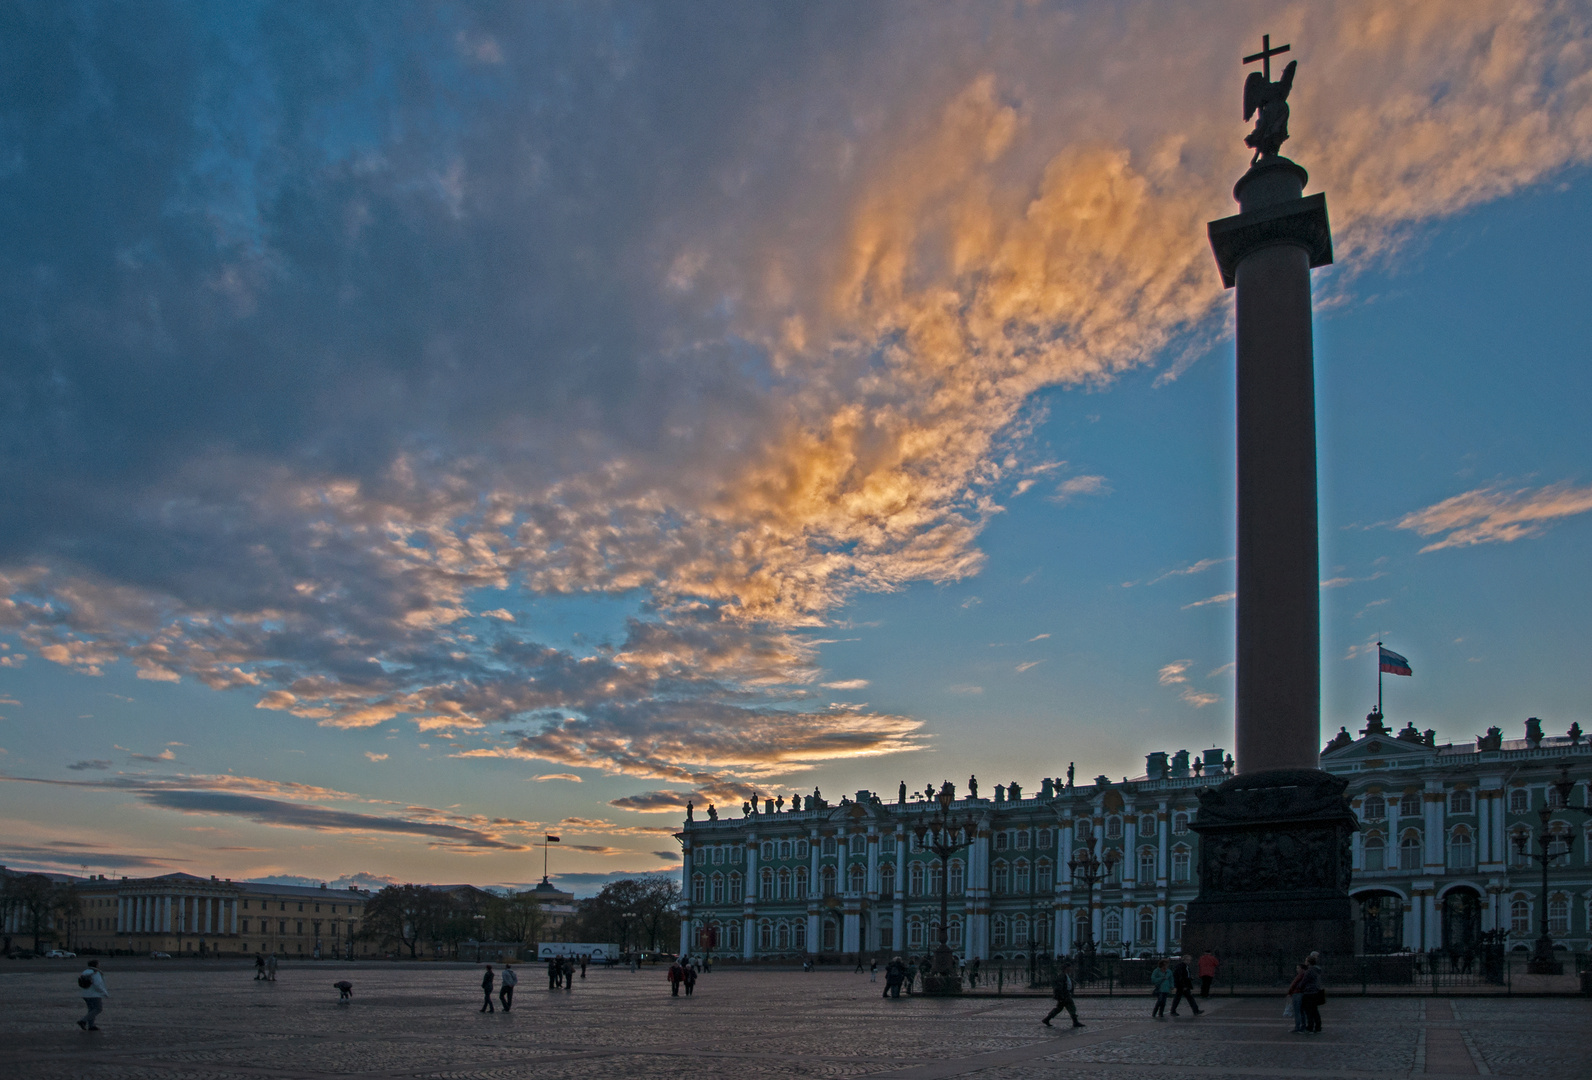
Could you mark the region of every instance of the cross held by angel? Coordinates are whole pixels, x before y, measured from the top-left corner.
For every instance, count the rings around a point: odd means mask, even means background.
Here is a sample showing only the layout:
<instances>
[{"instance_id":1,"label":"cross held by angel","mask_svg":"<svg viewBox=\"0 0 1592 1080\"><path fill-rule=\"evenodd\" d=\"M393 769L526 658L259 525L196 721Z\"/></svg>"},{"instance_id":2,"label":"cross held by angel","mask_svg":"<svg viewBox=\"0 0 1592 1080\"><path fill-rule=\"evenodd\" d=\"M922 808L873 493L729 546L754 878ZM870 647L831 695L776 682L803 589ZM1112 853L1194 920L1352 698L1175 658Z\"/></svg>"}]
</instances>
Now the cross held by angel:
<instances>
[{"instance_id":1,"label":"cross held by angel","mask_svg":"<svg viewBox=\"0 0 1592 1080\"><path fill-rule=\"evenodd\" d=\"M1262 62L1263 70L1249 73L1244 86L1244 120L1256 117L1255 129L1245 138L1245 144L1254 149L1251 165L1258 163L1262 158L1277 156L1283 142L1289 138L1288 126L1289 110L1287 103L1298 61L1288 63L1279 82L1270 81L1270 57L1290 50L1290 44L1272 48L1269 43L1269 35L1263 35L1263 48L1261 52L1245 57L1243 63Z\"/></svg>"}]
</instances>

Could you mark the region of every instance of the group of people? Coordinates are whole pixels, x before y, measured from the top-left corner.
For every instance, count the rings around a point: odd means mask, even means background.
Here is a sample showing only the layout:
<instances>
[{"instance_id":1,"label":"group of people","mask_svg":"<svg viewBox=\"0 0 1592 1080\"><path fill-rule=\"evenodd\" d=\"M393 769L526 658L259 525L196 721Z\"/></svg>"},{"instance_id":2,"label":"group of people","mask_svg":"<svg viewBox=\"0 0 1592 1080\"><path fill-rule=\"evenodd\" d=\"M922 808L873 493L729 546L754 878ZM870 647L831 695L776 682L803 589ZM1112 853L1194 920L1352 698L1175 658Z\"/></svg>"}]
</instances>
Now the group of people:
<instances>
[{"instance_id":1,"label":"group of people","mask_svg":"<svg viewBox=\"0 0 1592 1080\"><path fill-rule=\"evenodd\" d=\"M254 957L255 981L276 981L278 966L278 959L274 951L268 958L257 951Z\"/></svg>"},{"instance_id":2,"label":"group of people","mask_svg":"<svg viewBox=\"0 0 1592 1080\"><path fill-rule=\"evenodd\" d=\"M496 977L492 965L486 965L481 984L484 994L484 1002L479 1012L496 1012L493 999L494 979L498 984L498 999L505 1013L511 1010L514 991L518 981L518 974L514 971L511 963L505 963L500 978Z\"/></svg>"},{"instance_id":3,"label":"group of people","mask_svg":"<svg viewBox=\"0 0 1592 1080\"><path fill-rule=\"evenodd\" d=\"M888 998L899 998L903 987L911 994L913 985L919 974L927 975L931 969L929 958L925 955L919 964L915 965L909 961L905 961L899 956L893 957L887 964L885 970L886 986L881 996Z\"/></svg>"},{"instance_id":4,"label":"group of people","mask_svg":"<svg viewBox=\"0 0 1592 1080\"><path fill-rule=\"evenodd\" d=\"M1190 956L1186 954L1177 958L1175 966L1166 958L1161 959L1151 974L1151 987L1156 999L1152 1012L1152 1017L1165 1018L1167 1001L1171 997L1171 1016L1178 1016L1178 1005L1186 1000L1193 1013L1198 1016L1202 1011L1194 999L1194 985ZM1199 968L1201 972L1201 997L1208 997L1216 966L1215 956L1206 953L1212 962L1207 965L1203 956ZM1209 977L1202 973L1208 966L1210 971Z\"/></svg>"},{"instance_id":5,"label":"group of people","mask_svg":"<svg viewBox=\"0 0 1592 1080\"><path fill-rule=\"evenodd\" d=\"M685 996L693 996L697 979L702 970L695 959L687 955L682 955L670 965L667 976L671 989L671 996L679 996L683 986Z\"/></svg>"},{"instance_id":6,"label":"group of people","mask_svg":"<svg viewBox=\"0 0 1592 1080\"><path fill-rule=\"evenodd\" d=\"M588 958L584 953L577 959L566 955L549 957L547 967L549 982L549 989L563 988L572 991L572 982L578 965L580 978L586 978Z\"/></svg>"},{"instance_id":7,"label":"group of people","mask_svg":"<svg viewBox=\"0 0 1592 1080\"><path fill-rule=\"evenodd\" d=\"M1288 1000L1284 1015L1294 1019L1293 1033L1319 1033L1322 1029L1319 1008L1326 1000L1325 985L1319 953L1312 952L1303 963L1296 965L1296 974L1286 993Z\"/></svg>"}]
</instances>

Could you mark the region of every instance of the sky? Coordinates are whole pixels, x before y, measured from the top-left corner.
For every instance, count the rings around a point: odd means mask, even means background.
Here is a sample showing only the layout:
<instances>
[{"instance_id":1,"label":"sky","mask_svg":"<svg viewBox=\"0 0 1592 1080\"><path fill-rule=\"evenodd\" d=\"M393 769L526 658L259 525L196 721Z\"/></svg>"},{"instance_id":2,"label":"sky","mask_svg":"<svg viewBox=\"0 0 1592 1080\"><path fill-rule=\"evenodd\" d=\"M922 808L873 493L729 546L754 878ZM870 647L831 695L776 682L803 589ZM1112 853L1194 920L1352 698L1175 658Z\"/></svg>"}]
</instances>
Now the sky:
<instances>
[{"instance_id":1,"label":"sky","mask_svg":"<svg viewBox=\"0 0 1592 1080\"><path fill-rule=\"evenodd\" d=\"M1298 60L1288 153L1327 197L1337 261L1314 273L1321 513L1323 740L1375 703L1377 639L1410 658L1415 676L1386 683L1387 717L1458 742L1538 715L1550 732L1592 720L1591 308L1583 266L1592 231L1592 4L1571 2L1060 4L171 4L0 7L0 862L16 868L136 875L168 871L372 885L413 879L513 886L540 880L544 834L554 880L586 894L618 875L670 871L686 799L736 815L747 796L957 784L1142 774L1148 752L1232 746L1234 534L1232 310L1204 236L1247 164L1240 60L1268 33Z\"/></svg>"}]
</instances>

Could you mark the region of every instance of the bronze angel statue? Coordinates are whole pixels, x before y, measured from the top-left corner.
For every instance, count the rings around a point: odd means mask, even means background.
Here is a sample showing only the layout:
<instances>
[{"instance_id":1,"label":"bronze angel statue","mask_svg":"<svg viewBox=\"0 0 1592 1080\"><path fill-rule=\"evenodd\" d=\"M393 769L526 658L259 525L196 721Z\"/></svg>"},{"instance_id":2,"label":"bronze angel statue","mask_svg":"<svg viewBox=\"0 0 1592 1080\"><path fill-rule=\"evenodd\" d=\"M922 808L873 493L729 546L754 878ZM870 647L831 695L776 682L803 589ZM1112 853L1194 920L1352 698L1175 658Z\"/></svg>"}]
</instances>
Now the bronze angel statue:
<instances>
[{"instance_id":1,"label":"bronze angel statue","mask_svg":"<svg viewBox=\"0 0 1592 1080\"><path fill-rule=\"evenodd\" d=\"M1277 156L1283 142L1289 138L1288 127L1289 109L1287 102L1297 66L1296 60L1287 65L1279 81L1272 82L1258 70L1250 73L1244 85L1244 119L1247 121L1258 112L1255 128L1243 141L1255 150L1251 165L1258 163L1262 157Z\"/></svg>"}]
</instances>

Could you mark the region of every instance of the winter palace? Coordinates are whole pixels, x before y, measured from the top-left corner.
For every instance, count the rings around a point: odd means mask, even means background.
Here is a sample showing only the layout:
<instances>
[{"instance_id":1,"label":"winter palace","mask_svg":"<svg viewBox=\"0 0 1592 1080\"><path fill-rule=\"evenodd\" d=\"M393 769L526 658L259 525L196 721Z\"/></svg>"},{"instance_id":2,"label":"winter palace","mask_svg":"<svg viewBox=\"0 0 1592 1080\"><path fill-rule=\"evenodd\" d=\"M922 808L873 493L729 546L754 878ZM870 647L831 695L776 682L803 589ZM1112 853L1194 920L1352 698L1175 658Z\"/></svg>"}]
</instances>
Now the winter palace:
<instances>
[{"instance_id":1,"label":"winter palace","mask_svg":"<svg viewBox=\"0 0 1592 1080\"><path fill-rule=\"evenodd\" d=\"M1496 727L1469 743L1440 745L1410 725L1395 734L1374 711L1357 738L1344 729L1323 749L1322 769L1349 778L1348 792L1361 826L1353 842L1356 939L1366 953L1474 948L1485 931L1507 929L1510 949L1527 949L1538 934L1540 904L1547 903L1550 932L1558 944L1577 951L1592 947L1592 821L1564 807L1553 784L1566 766L1575 785L1568 805L1586 806L1592 774L1592 748L1576 725L1564 736L1545 736L1538 720L1526 721L1526 738L1509 740ZM1069 953L1088 939L1106 951L1131 955L1166 952L1179 944L1187 903L1197 895L1198 837L1190 828L1200 789L1221 781L1232 761L1215 748L1190 758L1188 751L1148 754L1146 776L1120 782L1045 778L1031 792L1014 782L982 795L975 780L956 794L950 814L970 824L973 840L949 861L949 945L965 958L1025 959L1033 953ZM891 800L866 790L832 803L815 793L743 804L739 818L690 811L678 838L684 851L682 950L755 960L875 952L921 952L937 943L942 877L941 860L920 848L914 828L937 815L939 807L902 786ZM1570 850L1551 868L1548 895L1542 896L1540 867L1518 854L1512 839L1538 829L1543 808ZM1068 865L1087 844L1103 861L1103 879L1091 888L1073 880Z\"/></svg>"}]
</instances>

